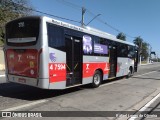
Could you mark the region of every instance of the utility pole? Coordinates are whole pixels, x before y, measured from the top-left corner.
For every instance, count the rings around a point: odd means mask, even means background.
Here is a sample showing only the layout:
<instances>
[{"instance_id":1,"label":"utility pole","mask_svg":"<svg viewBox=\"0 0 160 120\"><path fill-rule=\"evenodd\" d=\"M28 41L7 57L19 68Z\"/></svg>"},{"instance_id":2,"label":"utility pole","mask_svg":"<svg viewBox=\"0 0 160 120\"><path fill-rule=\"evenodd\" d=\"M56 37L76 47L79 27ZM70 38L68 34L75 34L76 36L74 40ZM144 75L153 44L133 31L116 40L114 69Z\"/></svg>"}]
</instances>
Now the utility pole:
<instances>
[{"instance_id":1,"label":"utility pole","mask_svg":"<svg viewBox=\"0 0 160 120\"><path fill-rule=\"evenodd\" d=\"M84 23L84 15L86 11L86 10L83 6L82 8L82 16L81 25L83 28L85 24Z\"/></svg>"},{"instance_id":2,"label":"utility pole","mask_svg":"<svg viewBox=\"0 0 160 120\"><path fill-rule=\"evenodd\" d=\"M142 53L142 41L139 39L141 39L139 35L138 40L139 38L138 42L139 52L139 63L141 66L141 59L142 55L141 57Z\"/></svg>"},{"instance_id":3,"label":"utility pole","mask_svg":"<svg viewBox=\"0 0 160 120\"><path fill-rule=\"evenodd\" d=\"M148 42L147 46L148 44L148 60L147 60L149 64L151 61L151 48L152 48L150 44Z\"/></svg>"}]
</instances>

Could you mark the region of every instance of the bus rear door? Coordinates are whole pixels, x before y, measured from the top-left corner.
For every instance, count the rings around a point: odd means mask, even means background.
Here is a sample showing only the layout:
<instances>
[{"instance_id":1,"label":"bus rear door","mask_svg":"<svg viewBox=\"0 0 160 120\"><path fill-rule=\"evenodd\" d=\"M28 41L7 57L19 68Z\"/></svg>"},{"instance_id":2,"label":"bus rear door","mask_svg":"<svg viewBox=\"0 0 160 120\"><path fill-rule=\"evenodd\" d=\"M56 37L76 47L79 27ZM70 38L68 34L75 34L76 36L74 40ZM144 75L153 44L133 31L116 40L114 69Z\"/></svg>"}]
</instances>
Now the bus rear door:
<instances>
[{"instance_id":1,"label":"bus rear door","mask_svg":"<svg viewBox=\"0 0 160 120\"><path fill-rule=\"evenodd\" d=\"M81 84L82 82L82 38L78 37L76 37L69 35L65 35L66 51L66 61L67 77L66 86L69 87L67 86L72 86L77 84Z\"/></svg>"}]
</instances>

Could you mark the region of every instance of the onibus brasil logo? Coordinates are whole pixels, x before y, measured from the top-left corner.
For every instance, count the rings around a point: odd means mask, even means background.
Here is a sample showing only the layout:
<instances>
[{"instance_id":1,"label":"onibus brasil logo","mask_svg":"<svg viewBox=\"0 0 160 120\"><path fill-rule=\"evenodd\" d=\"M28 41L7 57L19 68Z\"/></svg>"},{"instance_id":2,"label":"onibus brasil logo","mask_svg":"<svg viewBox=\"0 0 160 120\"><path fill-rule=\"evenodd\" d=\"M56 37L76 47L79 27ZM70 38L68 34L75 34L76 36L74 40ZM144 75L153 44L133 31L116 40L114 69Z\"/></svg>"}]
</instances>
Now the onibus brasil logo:
<instances>
[{"instance_id":1,"label":"onibus brasil logo","mask_svg":"<svg viewBox=\"0 0 160 120\"><path fill-rule=\"evenodd\" d=\"M51 61L54 62L56 61L55 53L50 53L49 56Z\"/></svg>"}]
</instances>

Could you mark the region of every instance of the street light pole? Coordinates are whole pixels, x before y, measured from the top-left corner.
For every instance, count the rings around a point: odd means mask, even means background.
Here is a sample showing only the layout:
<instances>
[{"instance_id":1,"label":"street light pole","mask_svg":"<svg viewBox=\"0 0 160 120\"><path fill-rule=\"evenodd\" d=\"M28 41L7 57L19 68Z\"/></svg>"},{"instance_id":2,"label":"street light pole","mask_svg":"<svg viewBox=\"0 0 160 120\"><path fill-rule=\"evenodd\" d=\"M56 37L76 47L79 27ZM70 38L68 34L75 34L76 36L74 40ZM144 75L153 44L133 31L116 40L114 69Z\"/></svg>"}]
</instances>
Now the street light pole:
<instances>
[{"instance_id":1,"label":"street light pole","mask_svg":"<svg viewBox=\"0 0 160 120\"><path fill-rule=\"evenodd\" d=\"M89 24L86 24L86 26L90 24L94 19L101 15L102 14L97 14L94 18L90 20L91 21L87 23Z\"/></svg>"},{"instance_id":2,"label":"street light pole","mask_svg":"<svg viewBox=\"0 0 160 120\"><path fill-rule=\"evenodd\" d=\"M84 21L84 15L86 11L86 10L83 6L82 8L82 15L81 26L84 27L85 26ZM101 15L102 14L97 14L94 18L93 16L93 20L92 18L90 22L88 22L88 24L86 26L90 24L94 19Z\"/></svg>"},{"instance_id":3,"label":"street light pole","mask_svg":"<svg viewBox=\"0 0 160 120\"><path fill-rule=\"evenodd\" d=\"M151 50L152 48L150 44L148 42L148 63L151 63Z\"/></svg>"},{"instance_id":4,"label":"street light pole","mask_svg":"<svg viewBox=\"0 0 160 120\"><path fill-rule=\"evenodd\" d=\"M141 66L141 60L142 48L142 41L139 40L138 42L139 46L138 44L139 48L139 63ZM137 38L141 39L140 36Z\"/></svg>"}]
</instances>

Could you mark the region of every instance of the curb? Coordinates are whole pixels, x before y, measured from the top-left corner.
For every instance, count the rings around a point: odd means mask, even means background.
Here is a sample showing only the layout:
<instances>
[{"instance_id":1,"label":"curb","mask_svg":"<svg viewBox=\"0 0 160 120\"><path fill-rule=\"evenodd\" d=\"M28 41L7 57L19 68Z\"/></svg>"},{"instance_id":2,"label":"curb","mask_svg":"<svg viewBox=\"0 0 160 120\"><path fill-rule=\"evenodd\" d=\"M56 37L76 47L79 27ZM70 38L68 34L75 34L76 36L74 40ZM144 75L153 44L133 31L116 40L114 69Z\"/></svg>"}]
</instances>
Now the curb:
<instances>
[{"instance_id":1,"label":"curb","mask_svg":"<svg viewBox=\"0 0 160 120\"><path fill-rule=\"evenodd\" d=\"M160 89L157 89L145 98L134 105L132 106L128 109L125 110L128 111L135 111L135 114L134 112L133 117L128 117L130 116L125 117L121 117L116 119L117 120L141 120L141 118L136 118L138 117L134 118L134 115L138 114L137 113L141 114L139 113L144 111L138 111L142 108L154 98L158 95L160 94ZM149 112L149 109L148 109L150 106L145 110L147 111L148 110ZM154 107L156 106L152 106L154 105L152 104L151 103L152 107Z\"/></svg>"}]
</instances>

